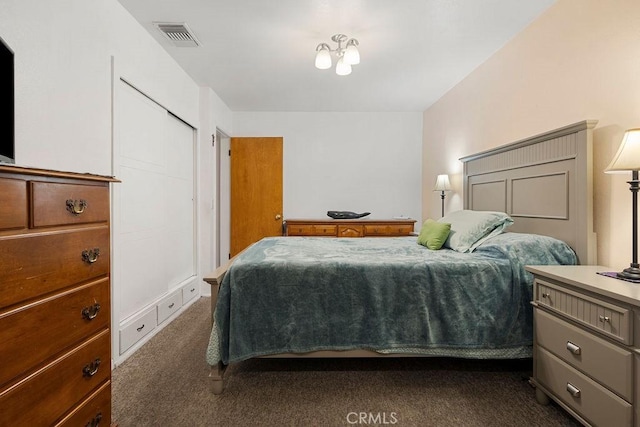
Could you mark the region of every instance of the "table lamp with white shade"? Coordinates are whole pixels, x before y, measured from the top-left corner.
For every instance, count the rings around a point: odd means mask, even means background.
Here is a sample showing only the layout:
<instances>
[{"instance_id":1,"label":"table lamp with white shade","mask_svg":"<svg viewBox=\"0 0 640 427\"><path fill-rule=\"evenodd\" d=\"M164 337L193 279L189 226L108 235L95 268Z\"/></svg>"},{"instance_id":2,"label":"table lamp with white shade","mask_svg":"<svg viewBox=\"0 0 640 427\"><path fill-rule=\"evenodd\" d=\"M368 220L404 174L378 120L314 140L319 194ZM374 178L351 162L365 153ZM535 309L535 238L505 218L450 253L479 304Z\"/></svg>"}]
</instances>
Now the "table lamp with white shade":
<instances>
[{"instance_id":1,"label":"table lamp with white shade","mask_svg":"<svg viewBox=\"0 0 640 427\"><path fill-rule=\"evenodd\" d=\"M632 195L632 261L629 267L616 274L621 279L640 280L640 266L638 262L638 191L640 187L639 173L640 167L640 128L626 130L621 144L616 154L610 164L605 170L606 173L632 172L632 179L628 181Z\"/></svg>"},{"instance_id":2,"label":"table lamp with white shade","mask_svg":"<svg viewBox=\"0 0 640 427\"><path fill-rule=\"evenodd\" d=\"M437 179L434 191L440 191L441 193L442 213L443 218L444 216L444 207L445 191L451 191L449 178L447 174L442 174L437 176Z\"/></svg>"}]
</instances>

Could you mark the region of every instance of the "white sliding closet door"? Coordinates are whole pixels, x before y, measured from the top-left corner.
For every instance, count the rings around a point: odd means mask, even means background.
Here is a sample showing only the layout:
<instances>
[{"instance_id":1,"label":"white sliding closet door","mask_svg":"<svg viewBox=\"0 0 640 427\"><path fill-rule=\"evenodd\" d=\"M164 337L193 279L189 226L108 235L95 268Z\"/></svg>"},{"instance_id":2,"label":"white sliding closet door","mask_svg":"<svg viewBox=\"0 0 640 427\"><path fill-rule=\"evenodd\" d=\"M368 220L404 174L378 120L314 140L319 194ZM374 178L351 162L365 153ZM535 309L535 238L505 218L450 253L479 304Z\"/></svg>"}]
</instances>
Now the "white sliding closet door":
<instances>
[{"instance_id":1,"label":"white sliding closet door","mask_svg":"<svg viewBox=\"0 0 640 427\"><path fill-rule=\"evenodd\" d=\"M167 165L165 201L167 228L164 240L165 247L167 276L170 286L184 282L196 275L195 254L195 222L194 153L194 129L175 117L169 114L167 124Z\"/></svg>"},{"instance_id":2,"label":"white sliding closet door","mask_svg":"<svg viewBox=\"0 0 640 427\"><path fill-rule=\"evenodd\" d=\"M195 238L194 129L171 114L165 109L124 82L119 80L116 114L116 132L117 142L114 146L116 175L121 181L114 193L114 311L118 323L149 309L169 292L175 290L196 277Z\"/></svg>"}]
</instances>

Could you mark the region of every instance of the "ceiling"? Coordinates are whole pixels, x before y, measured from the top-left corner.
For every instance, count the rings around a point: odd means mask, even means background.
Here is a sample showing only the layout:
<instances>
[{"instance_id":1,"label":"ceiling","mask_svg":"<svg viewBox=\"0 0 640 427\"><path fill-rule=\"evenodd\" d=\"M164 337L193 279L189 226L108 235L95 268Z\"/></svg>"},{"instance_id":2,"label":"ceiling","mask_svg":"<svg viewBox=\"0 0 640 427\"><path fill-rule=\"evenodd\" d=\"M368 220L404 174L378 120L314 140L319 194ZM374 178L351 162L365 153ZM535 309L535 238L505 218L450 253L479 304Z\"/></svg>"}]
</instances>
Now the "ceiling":
<instances>
[{"instance_id":1,"label":"ceiling","mask_svg":"<svg viewBox=\"0 0 640 427\"><path fill-rule=\"evenodd\" d=\"M389 112L424 111L555 2L550 0L274 0L118 0L200 86L210 87L232 111L282 111ZM318 70L314 65L316 45L325 42L336 48L330 37L338 32L358 40L361 62L349 76L337 76L334 69ZM154 22L171 22L186 23L201 45L197 47L176 47L154 26Z\"/></svg>"}]
</instances>

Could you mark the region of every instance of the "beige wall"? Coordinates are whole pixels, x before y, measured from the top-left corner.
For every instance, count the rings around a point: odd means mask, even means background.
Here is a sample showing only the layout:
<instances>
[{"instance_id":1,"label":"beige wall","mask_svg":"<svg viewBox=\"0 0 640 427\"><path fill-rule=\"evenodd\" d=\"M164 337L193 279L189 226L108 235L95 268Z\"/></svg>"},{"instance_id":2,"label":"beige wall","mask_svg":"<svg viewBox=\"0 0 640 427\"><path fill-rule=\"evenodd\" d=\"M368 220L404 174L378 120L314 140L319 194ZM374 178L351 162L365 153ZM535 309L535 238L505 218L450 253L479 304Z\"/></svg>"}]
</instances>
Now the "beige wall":
<instances>
[{"instance_id":1,"label":"beige wall","mask_svg":"<svg viewBox=\"0 0 640 427\"><path fill-rule=\"evenodd\" d=\"M598 263L618 269L628 266L631 259L631 194L626 183L631 174L611 175L603 173L618 147L625 129L640 126L640 0L560 0L424 113L423 148L423 219L440 217L440 198L432 189L438 174L449 172L454 189L446 199L446 211L462 209L462 164L458 159L463 156L521 139L586 119L600 120L594 131L594 228L598 238Z\"/></svg>"}]
</instances>

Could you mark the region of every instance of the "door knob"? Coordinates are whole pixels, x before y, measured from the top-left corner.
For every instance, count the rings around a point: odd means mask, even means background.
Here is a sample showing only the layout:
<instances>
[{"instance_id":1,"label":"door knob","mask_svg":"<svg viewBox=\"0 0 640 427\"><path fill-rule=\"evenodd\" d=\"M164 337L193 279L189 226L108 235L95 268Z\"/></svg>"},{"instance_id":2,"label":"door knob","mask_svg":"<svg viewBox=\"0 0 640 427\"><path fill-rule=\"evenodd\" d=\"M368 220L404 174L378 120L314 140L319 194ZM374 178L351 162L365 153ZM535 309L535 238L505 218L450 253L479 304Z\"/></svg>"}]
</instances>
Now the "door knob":
<instances>
[{"instance_id":1,"label":"door knob","mask_svg":"<svg viewBox=\"0 0 640 427\"><path fill-rule=\"evenodd\" d=\"M276 220L280 220L282 218L280 214L276 214L275 219Z\"/></svg>"}]
</instances>

